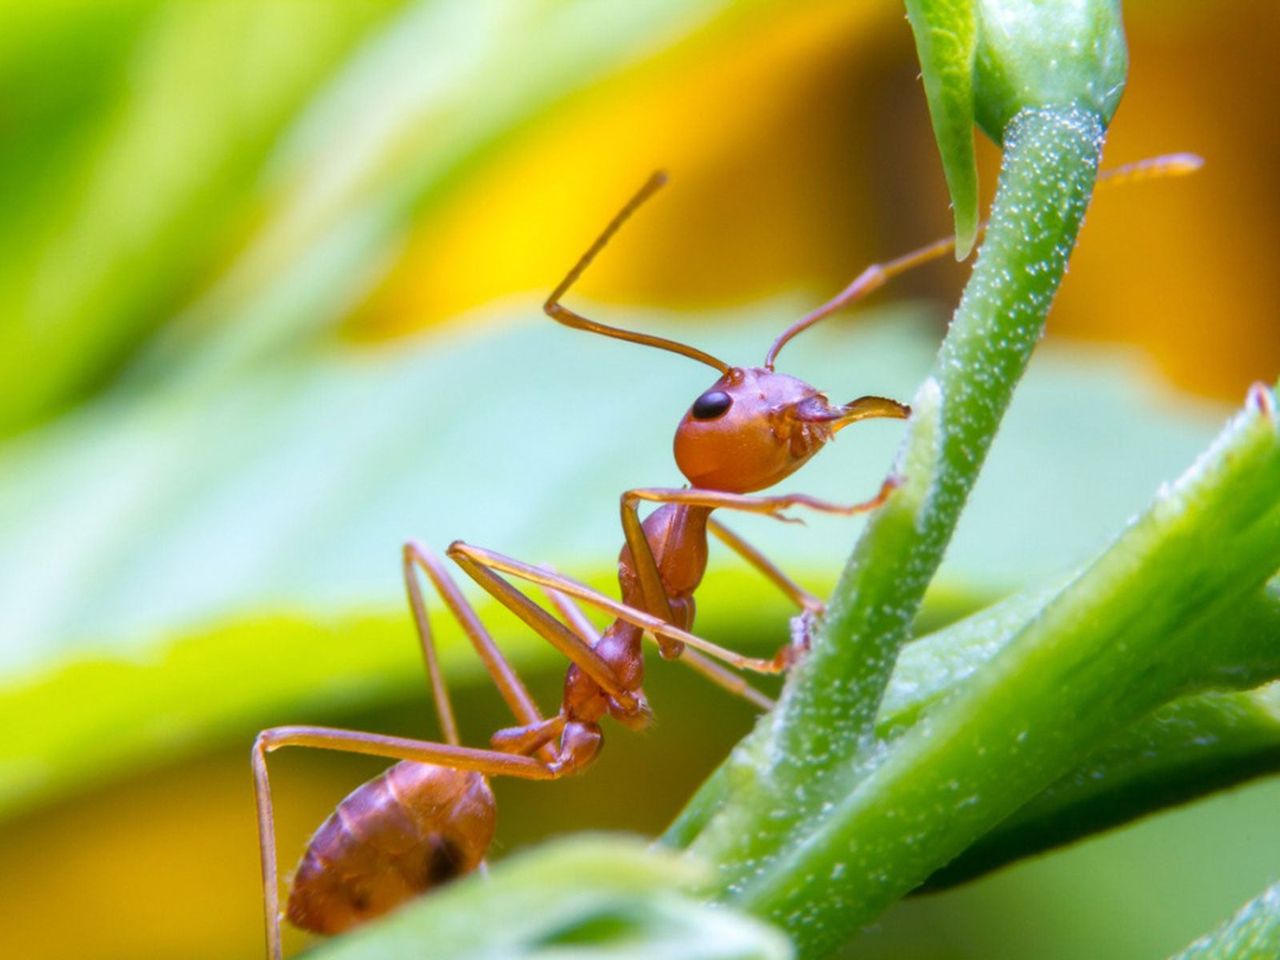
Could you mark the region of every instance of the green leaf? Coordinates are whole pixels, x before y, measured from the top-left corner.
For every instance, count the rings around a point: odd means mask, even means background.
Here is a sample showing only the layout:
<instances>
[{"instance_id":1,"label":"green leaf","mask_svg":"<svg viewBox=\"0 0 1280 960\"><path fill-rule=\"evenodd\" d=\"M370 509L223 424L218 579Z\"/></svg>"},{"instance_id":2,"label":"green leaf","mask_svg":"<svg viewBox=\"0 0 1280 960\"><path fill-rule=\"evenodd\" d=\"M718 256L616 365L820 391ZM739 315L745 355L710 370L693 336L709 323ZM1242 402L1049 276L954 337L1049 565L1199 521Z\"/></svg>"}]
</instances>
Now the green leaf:
<instances>
[{"instance_id":1,"label":"green leaf","mask_svg":"<svg viewBox=\"0 0 1280 960\"><path fill-rule=\"evenodd\" d=\"M972 0L906 0L907 13L915 38L931 121L941 156L954 214L957 259L967 257L976 239L978 226L978 177L973 139L973 128L975 119L973 75L977 43L977 21Z\"/></svg>"},{"instance_id":2,"label":"green leaf","mask_svg":"<svg viewBox=\"0 0 1280 960\"><path fill-rule=\"evenodd\" d=\"M930 878L925 889L938 889L964 882L1023 857L1039 853L1144 816L1280 770L1280 687L1273 685L1254 692L1204 694L1173 701L1109 741L1082 766L1055 783ZM1280 631L1272 637L1280 642Z\"/></svg>"},{"instance_id":3,"label":"green leaf","mask_svg":"<svg viewBox=\"0 0 1280 960\"><path fill-rule=\"evenodd\" d=\"M929 879L929 889L953 885L1013 861L1167 807L1280 769L1280 685L1241 693L1214 692L1182 697L1117 733L1075 770L1058 780ZM877 722L877 735L887 742L911 728L1005 649L1044 609L1048 601L1062 588L1059 584L1007 600L903 648ZM1246 689L1280 676L1280 577L1221 617L1193 624L1169 639L1170 644L1214 650L1224 670L1202 674L1200 685Z\"/></svg>"},{"instance_id":4,"label":"green leaf","mask_svg":"<svg viewBox=\"0 0 1280 960\"><path fill-rule=\"evenodd\" d=\"M1271 960L1280 954L1280 884L1275 884L1251 901L1221 927L1197 941L1170 960Z\"/></svg>"},{"instance_id":5,"label":"green leaf","mask_svg":"<svg viewBox=\"0 0 1280 960\"><path fill-rule=\"evenodd\" d=\"M1002 145L1010 121L1021 111L1031 109L1080 110L1097 116L1106 128L1118 105L1127 77L1127 53L1118 0L904 0L915 38L929 111L951 197L955 224L957 258L962 259L970 253L978 232L978 180L973 135L974 119L994 142Z\"/></svg>"},{"instance_id":6,"label":"green leaf","mask_svg":"<svg viewBox=\"0 0 1280 960\"><path fill-rule=\"evenodd\" d=\"M707 905L677 891L692 884L699 872L691 861L646 850L640 843L622 838L582 837L547 845L504 861L486 877L472 876L347 935L335 939L308 954L319 960L459 960L502 957L547 960L752 960L788 960L793 953L783 936L759 922L730 910Z\"/></svg>"},{"instance_id":7,"label":"green leaf","mask_svg":"<svg viewBox=\"0 0 1280 960\"><path fill-rule=\"evenodd\" d=\"M887 739L915 724L927 710L945 700L977 670L998 655L1074 577L1014 596L907 645L901 653L877 716L877 732ZM1217 672L1207 668L1198 679L1199 688L1248 690L1280 674L1280 578L1276 578L1221 619L1195 626L1197 646L1213 650L1221 663Z\"/></svg>"},{"instance_id":8,"label":"green leaf","mask_svg":"<svg viewBox=\"0 0 1280 960\"><path fill-rule=\"evenodd\" d=\"M128 4L108 18L88 5L69 16L64 6L30 5L19 17L12 57L38 76L13 97L31 113L5 117L17 130L7 133L6 179L25 184L18 196L18 215L0 222L0 378L0 436L51 414L96 388L128 359L140 341L172 312L251 212L250 189L275 140L316 86L395 0L329 1L311 5L280 3ZM71 84L72 92L33 99L27 90L44 88L51 81ZM109 39L95 54L76 55L86 44L63 33ZM24 69L9 82L22 84Z\"/></svg>"},{"instance_id":9,"label":"green leaf","mask_svg":"<svg viewBox=\"0 0 1280 960\"><path fill-rule=\"evenodd\" d=\"M1031 108L1079 109L1095 114L1106 127L1114 115L1124 89L1127 73L1127 53L1119 0L976 0L979 39L974 64L974 87L977 122L995 142L1002 143L1009 122L1020 111Z\"/></svg>"}]
</instances>

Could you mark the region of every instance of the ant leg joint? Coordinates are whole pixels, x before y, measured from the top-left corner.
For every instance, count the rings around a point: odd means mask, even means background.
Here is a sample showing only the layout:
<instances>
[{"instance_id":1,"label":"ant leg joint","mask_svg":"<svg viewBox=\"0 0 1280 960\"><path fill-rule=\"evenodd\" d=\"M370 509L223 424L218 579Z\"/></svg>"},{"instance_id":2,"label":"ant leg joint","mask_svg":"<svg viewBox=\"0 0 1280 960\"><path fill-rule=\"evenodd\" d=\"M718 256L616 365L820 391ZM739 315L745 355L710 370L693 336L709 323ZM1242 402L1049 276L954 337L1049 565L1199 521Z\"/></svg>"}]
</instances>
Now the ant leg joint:
<instances>
[{"instance_id":1,"label":"ant leg joint","mask_svg":"<svg viewBox=\"0 0 1280 960\"><path fill-rule=\"evenodd\" d=\"M451 558L455 558L459 555L468 556L472 555L472 547L460 538L451 542L446 549L446 554Z\"/></svg>"},{"instance_id":2,"label":"ant leg joint","mask_svg":"<svg viewBox=\"0 0 1280 960\"><path fill-rule=\"evenodd\" d=\"M312 728L293 726L278 726L265 729L259 732L253 747L254 754L263 756L283 747L298 744Z\"/></svg>"},{"instance_id":3,"label":"ant leg joint","mask_svg":"<svg viewBox=\"0 0 1280 960\"><path fill-rule=\"evenodd\" d=\"M557 757L547 768L555 779L578 772L590 764L597 757L603 742L603 736L598 724L578 721L569 721L565 726L561 741L561 748Z\"/></svg>"},{"instance_id":4,"label":"ant leg joint","mask_svg":"<svg viewBox=\"0 0 1280 960\"><path fill-rule=\"evenodd\" d=\"M252 752L255 757L264 756L274 750L280 745L278 731L282 728L269 728L259 732L253 744Z\"/></svg>"}]
</instances>

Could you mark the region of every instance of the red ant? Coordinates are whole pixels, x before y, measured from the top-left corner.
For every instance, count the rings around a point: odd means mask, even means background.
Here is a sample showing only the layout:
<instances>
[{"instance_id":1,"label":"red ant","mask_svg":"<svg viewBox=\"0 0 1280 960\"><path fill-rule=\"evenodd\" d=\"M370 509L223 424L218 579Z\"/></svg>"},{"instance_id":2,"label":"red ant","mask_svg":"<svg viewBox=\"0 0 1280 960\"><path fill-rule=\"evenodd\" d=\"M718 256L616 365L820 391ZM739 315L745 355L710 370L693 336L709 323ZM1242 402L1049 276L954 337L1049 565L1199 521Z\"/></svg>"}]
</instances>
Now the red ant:
<instances>
[{"instance_id":1,"label":"red ant","mask_svg":"<svg viewBox=\"0 0 1280 960\"><path fill-rule=\"evenodd\" d=\"M721 376L695 399L676 430L674 458L690 486L678 489L643 488L626 491L620 501L625 543L619 556L620 603L558 573L455 540L446 553L466 574L570 660L560 711L546 719L438 558L414 541L403 546L403 574L446 742L439 743L340 729L306 726L275 727L259 733L253 751L268 948L271 960L281 960L275 833L266 755L281 746L304 746L385 757L401 761L345 798L312 838L294 877L286 916L297 927L327 935L343 931L482 864L494 831L496 811L489 776L552 780L580 771L595 759L604 738L598 722L607 714L631 729L644 729L652 717L643 692L642 638L653 636L664 659L681 659L725 689L767 709L773 702L717 661L760 673L783 673L808 647L804 623L824 606L750 545L710 516L719 507L788 519L784 511L796 507L850 516L882 505L898 482L888 477L877 495L864 503L842 506L801 494L752 496L795 472L846 425L867 418L906 418L910 408L890 399L868 395L835 407L812 385L773 370L778 353L798 333L884 284L889 278L953 250L951 238L864 271L835 298L792 324L771 344L762 367L734 367L699 349L668 339L599 324L568 309L559 301L626 219L666 181L659 172L625 205L550 295L543 308L551 318L568 326L677 353L714 367ZM689 633L695 612L694 595L706 568L709 531L784 592L803 612L802 629L770 659L743 656ZM437 658L416 568L424 571L475 648L518 723L492 735L490 749L463 748ZM1180 172L1198 166L1198 159L1170 156L1121 168L1110 174L1112 180ZM528 581L546 590L563 623L520 592L507 577ZM599 634L571 597L608 613L615 621ZM640 500L661 504L642 522L637 511Z\"/></svg>"}]
</instances>

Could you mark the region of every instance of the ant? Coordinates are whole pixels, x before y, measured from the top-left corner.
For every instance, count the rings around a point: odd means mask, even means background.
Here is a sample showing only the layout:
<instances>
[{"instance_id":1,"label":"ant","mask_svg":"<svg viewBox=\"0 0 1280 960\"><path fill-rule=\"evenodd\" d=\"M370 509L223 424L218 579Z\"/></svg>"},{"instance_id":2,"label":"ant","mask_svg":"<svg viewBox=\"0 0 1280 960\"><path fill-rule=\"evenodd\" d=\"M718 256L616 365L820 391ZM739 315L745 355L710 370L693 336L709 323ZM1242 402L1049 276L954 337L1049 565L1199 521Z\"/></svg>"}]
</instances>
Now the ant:
<instances>
[{"instance_id":1,"label":"ant","mask_svg":"<svg viewBox=\"0 0 1280 960\"><path fill-rule=\"evenodd\" d=\"M323 934L335 934L385 912L416 895L482 866L494 832L496 808L488 777L503 776L550 781L581 771L594 760L602 745L601 719L607 715L631 729L644 729L653 718L643 691L643 638L651 636L664 659L680 659L726 690L767 710L773 702L724 665L770 675L785 672L808 648L808 627L824 605L749 544L710 516L718 508L792 519L785 511L798 507L844 516L867 512L885 503L899 481L890 475L873 498L845 506L801 494L757 496L801 467L845 426L867 418L907 418L907 405L872 395L834 406L817 388L773 369L779 352L794 336L885 284L890 278L953 250L954 239L941 240L897 259L869 267L833 299L793 323L774 340L761 367L735 367L685 343L590 321L563 305L561 299L624 222L666 181L656 172L618 213L545 301L544 312L565 326L680 354L715 368L720 377L695 399L676 430L673 454L689 487L628 489L620 499L625 542L618 560L620 602L556 572L456 540L445 552L463 572L570 660L559 712L545 717L437 556L413 540L402 547L403 575L445 742L433 742L316 726L278 726L261 732L252 749L269 956L282 958L274 820L266 757L272 749L301 746L386 757L401 761L348 795L312 838L293 878L286 916L296 927ZM768 659L741 655L692 634L695 592L705 572L710 532L792 599L802 612L791 640ZM425 574L461 626L518 723L492 735L489 750L462 746L429 626L418 570ZM1190 171L1200 160L1176 154L1121 167L1105 177L1114 181ZM508 577L541 586L562 620L529 599ZM602 610L616 619L600 634L574 600ZM641 522L637 506L643 501L660 504Z\"/></svg>"}]
</instances>

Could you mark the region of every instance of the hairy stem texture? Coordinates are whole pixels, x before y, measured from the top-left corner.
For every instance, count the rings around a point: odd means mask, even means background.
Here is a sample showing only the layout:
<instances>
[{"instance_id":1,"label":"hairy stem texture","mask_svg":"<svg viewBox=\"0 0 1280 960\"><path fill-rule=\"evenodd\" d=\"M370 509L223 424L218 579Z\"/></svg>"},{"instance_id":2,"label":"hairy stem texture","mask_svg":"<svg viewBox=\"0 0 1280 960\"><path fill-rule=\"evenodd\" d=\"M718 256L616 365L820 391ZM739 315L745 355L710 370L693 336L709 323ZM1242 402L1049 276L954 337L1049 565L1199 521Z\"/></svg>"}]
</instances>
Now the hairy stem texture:
<instances>
[{"instance_id":1,"label":"hairy stem texture","mask_svg":"<svg viewBox=\"0 0 1280 960\"><path fill-rule=\"evenodd\" d=\"M874 897L840 884L840 875L819 874L803 864L828 813L851 796L876 764L875 718L890 674L1018 380L1039 337L1077 235L1094 181L1103 138L1102 120L1088 111L1067 107L1059 110L1026 109L1012 120L1006 133L1004 165L985 243L933 371L917 395L912 425L897 469L905 480L884 509L872 519L842 577L810 655L794 674L777 709L739 747L672 832L718 867L717 891L726 898L744 903L786 926L805 955L819 955L928 875L914 870L891 876L873 862L865 879L884 880Z\"/></svg>"}]
</instances>

